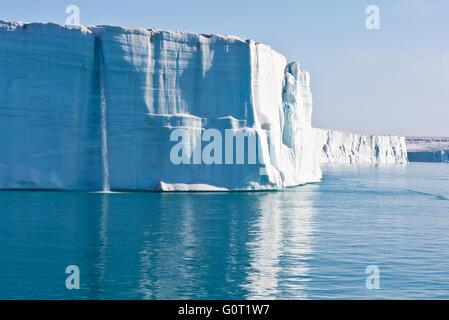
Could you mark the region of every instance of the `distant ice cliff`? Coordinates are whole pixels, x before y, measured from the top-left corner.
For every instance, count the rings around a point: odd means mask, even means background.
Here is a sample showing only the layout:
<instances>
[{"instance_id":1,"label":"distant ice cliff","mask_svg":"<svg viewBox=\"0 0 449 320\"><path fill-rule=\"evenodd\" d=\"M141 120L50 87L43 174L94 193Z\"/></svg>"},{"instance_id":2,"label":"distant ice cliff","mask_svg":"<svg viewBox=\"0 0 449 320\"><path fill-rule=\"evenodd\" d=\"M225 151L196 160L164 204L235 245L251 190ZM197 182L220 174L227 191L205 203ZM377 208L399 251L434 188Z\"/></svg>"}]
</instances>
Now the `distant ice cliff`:
<instances>
[{"instance_id":1,"label":"distant ice cliff","mask_svg":"<svg viewBox=\"0 0 449 320\"><path fill-rule=\"evenodd\" d=\"M449 137L406 137L407 148L408 152L408 157L410 162L449 162Z\"/></svg>"},{"instance_id":2,"label":"distant ice cliff","mask_svg":"<svg viewBox=\"0 0 449 320\"><path fill-rule=\"evenodd\" d=\"M363 134L351 133L333 130L315 128L314 131L316 139L317 145L321 152L321 162L333 164L400 164L407 163L407 149L404 137L394 136L384 136Z\"/></svg>"}]
</instances>

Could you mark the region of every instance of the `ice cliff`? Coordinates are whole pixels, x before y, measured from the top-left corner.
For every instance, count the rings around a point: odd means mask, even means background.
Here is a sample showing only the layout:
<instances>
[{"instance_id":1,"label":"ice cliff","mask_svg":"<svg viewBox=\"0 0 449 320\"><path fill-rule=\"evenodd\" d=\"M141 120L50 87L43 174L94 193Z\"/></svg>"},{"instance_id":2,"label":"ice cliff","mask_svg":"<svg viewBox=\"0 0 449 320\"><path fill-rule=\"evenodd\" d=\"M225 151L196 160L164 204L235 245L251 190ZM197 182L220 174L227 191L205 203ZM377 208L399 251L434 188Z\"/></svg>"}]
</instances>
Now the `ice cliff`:
<instances>
[{"instance_id":1,"label":"ice cliff","mask_svg":"<svg viewBox=\"0 0 449 320\"><path fill-rule=\"evenodd\" d=\"M36 188L70 190L220 190L277 189L321 180L321 174L311 121L312 103L308 73L300 69L297 63L287 64L285 57L263 44L230 36L211 35L105 26L75 28L54 24L0 22L0 188ZM180 146L182 162L177 162L173 149ZM244 138L244 157L238 150L242 145L239 136ZM183 136L172 135L175 129L182 129ZM257 148L251 147L250 142L256 140ZM254 162L255 152L259 161Z\"/></svg>"},{"instance_id":2,"label":"ice cliff","mask_svg":"<svg viewBox=\"0 0 449 320\"><path fill-rule=\"evenodd\" d=\"M404 137L394 136L385 136L351 133L333 130L314 128L314 132L317 146L321 153L321 163L340 164L400 164L407 163L407 147Z\"/></svg>"},{"instance_id":3,"label":"ice cliff","mask_svg":"<svg viewBox=\"0 0 449 320\"><path fill-rule=\"evenodd\" d=\"M408 157L410 162L449 162L449 137L406 137L406 140L408 152Z\"/></svg>"}]
</instances>

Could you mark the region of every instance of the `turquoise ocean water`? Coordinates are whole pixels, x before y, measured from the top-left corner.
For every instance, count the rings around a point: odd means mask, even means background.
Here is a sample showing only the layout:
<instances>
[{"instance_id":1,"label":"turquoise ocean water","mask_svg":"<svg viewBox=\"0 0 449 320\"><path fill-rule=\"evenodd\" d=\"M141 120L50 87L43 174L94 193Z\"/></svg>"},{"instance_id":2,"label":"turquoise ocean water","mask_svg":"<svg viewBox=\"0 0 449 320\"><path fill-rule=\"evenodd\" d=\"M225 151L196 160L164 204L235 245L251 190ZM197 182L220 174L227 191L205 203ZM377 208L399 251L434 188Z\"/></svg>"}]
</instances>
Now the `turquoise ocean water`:
<instances>
[{"instance_id":1,"label":"turquoise ocean water","mask_svg":"<svg viewBox=\"0 0 449 320\"><path fill-rule=\"evenodd\" d=\"M193 193L90 193L23 191L0 191L0 299L331 299L449 299L449 168L447 164L413 163L405 166L344 166L324 167L324 182L275 192ZM65 285L67 275L64 271L68 265L77 265L80 271L80 290L68 290ZM379 268L380 289L366 289L366 268L372 264Z\"/></svg>"}]
</instances>

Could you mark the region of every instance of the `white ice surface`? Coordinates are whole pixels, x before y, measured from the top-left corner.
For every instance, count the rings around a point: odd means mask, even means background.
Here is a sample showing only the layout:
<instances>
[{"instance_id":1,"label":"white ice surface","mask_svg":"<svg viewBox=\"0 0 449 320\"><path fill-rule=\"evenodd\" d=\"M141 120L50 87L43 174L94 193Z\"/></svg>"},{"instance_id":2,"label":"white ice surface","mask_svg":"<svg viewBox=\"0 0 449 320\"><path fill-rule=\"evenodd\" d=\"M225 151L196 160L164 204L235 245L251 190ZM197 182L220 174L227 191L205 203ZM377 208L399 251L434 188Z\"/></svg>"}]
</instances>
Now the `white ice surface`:
<instances>
[{"instance_id":1,"label":"white ice surface","mask_svg":"<svg viewBox=\"0 0 449 320\"><path fill-rule=\"evenodd\" d=\"M321 150L321 163L340 164L400 164L407 163L407 149L404 137L396 136L384 136L352 133L326 129L314 128L314 132L318 148Z\"/></svg>"}]
</instances>

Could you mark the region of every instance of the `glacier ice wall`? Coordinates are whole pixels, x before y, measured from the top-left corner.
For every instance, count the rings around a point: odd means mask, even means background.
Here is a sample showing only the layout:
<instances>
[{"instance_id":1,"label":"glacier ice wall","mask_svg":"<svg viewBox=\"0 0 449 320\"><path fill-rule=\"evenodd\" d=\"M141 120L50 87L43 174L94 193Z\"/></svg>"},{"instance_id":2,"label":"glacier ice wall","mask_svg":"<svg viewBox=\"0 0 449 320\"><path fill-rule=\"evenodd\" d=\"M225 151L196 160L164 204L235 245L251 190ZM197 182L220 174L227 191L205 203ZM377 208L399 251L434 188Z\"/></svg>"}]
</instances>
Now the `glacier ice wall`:
<instances>
[{"instance_id":1,"label":"glacier ice wall","mask_svg":"<svg viewBox=\"0 0 449 320\"><path fill-rule=\"evenodd\" d=\"M408 158L410 162L442 162L449 163L449 150L440 150L436 151L414 151L408 152Z\"/></svg>"},{"instance_id":2,"label":"glacier ice wall","mask_svg":"<svg viewBox=\"0 0 449 320\"><path fill-rule=\"evenodd\" d=\"M321 163L350 164L402 164L407 163L407 147L404 137L396 136L384 136L363 134L351 133L326 129L314 128L314 132L317 146L321 152Z\"/></svg>"},{"instance_id":3,"label":"glacier ice wall","mask_svg":"<svg viewBox=\"0 0 449 320\"><path fill-rule=\"evenodd\" d=\"M410 162L449 162L449 137L406 137L406 141L408 154L408 158Z\"/></svg>"},{"instance_id":4,"label":"glacier ice wall","mask_svg":"<svg viewBox=\"0 0 449 320\"><path fill-rule=\"evenodd\" d=\"M277 189L320 180L321 172L318 167L316 147L310 122L311 102L309 75L294 64L287 66L285 57L263 44L230 36L211 35L105 26L73 28L55 24L0 22L0 188L36 188L74 190L105 190L105 185L112 190L222 190ZM171 161L170 152L177 141L171 141L170 136L174 129L184 129L192 138L186 142L191 158L208 143L199 138L207 129L217 129L225 138L225 131L242 132L248 137L257 137L259 163L206 164L200 161L176 164Z\"/></svg>"},{"instance_id":5,"label":"glacier ice wall","mask_svg":"<svg viewBox=\"0 0 449 320\"><path fill-rule=\"evenodd\" d=\"M291 163L291 172L287 178L292 180L287 184L293 184L298 181L305 183L311 181L316 181L316 177L321 177L321 171L319 166L320 160L314 134L311 123L312 117L312 97L310 87L310 76L309 72L302 70L297 62L293 62L287 66L285 72L283 97L284 128L282 137L286 152L281 153L287 156L287 162Z\"/></svg>"}]
</instances>

